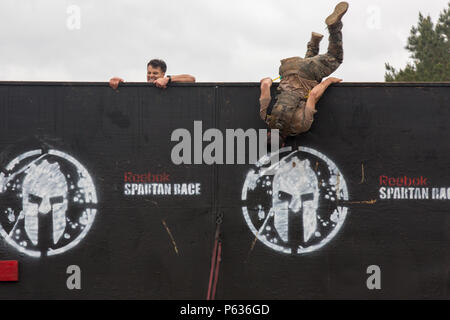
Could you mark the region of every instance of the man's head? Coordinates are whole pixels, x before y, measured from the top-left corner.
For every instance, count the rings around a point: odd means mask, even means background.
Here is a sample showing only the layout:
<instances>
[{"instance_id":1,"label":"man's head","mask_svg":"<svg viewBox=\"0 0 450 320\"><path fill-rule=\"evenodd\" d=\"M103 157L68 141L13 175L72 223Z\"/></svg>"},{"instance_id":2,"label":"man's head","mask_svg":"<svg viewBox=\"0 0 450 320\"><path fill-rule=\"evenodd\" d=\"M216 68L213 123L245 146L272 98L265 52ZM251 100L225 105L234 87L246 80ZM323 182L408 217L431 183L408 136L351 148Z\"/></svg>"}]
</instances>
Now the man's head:
<instances>
[{"instance_id":1,"label":"man's head","mask_svg":"<svg viewBox=\"0 0 450 320\"><path fill-rule=\"evenodd\" d=\"M152 59L147 65L147 82L151 82L157 79L165 77L165 73L167 69L167 65L166 64L163 60L157 59Z\"/></svg>"}]
</instances>

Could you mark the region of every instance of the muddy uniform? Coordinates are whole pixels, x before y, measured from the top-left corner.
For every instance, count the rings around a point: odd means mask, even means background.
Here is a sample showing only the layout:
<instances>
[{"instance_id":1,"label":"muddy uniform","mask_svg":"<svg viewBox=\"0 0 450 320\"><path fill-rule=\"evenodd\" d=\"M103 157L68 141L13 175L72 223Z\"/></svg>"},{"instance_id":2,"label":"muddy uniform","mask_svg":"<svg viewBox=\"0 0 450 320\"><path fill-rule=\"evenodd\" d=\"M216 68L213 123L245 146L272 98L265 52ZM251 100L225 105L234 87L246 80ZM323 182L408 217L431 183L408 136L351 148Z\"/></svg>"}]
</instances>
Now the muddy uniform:
<instances>
[{"instance_id":1,"label":"muddy uniform","mask_svg":"<svg viewBox=\"0 0 450 320\"><path fill-rule=\"evenodd\" d=\"M279 129L281 134L285 136L291 135L292 136L309 130L312 124L315 111L305 107L309 92L315 86L321 82L322 78L327 77L337 69L343 60L342 33L342 22L338 21L335 25L328 27L330 34L328 52L318 56L319 46L309 41L308 48L305 58L295 57L281 60L281 65L279 71L281 78L279 86L277 90L276 101L271 111L267 112L270 103L270 99L260 99L260 113L261 117L271 129Z\"/></svg>"}]
</instances>

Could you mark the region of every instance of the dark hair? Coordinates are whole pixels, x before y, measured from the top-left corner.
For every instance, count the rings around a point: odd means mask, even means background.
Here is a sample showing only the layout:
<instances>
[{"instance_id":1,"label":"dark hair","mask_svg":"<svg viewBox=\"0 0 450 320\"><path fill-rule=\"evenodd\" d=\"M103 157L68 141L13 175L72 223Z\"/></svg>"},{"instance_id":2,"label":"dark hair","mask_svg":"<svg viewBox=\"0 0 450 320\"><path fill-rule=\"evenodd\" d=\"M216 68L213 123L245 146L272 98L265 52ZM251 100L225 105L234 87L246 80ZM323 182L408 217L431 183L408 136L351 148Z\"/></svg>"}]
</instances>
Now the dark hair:
<instances>
[{"instance_id":1,"label":"dark hair","mask_svg":"<svg viewBox=\"0 0 450 320\"><path fill-rule=\"evenodd\" d=\"M147 67L150 65L154 68L159 68L161 69L163 73L165 73L167 69L167 65L166 64L163 60L159 59L153 59L148 62Z\"/></svg>"}]
</instances>

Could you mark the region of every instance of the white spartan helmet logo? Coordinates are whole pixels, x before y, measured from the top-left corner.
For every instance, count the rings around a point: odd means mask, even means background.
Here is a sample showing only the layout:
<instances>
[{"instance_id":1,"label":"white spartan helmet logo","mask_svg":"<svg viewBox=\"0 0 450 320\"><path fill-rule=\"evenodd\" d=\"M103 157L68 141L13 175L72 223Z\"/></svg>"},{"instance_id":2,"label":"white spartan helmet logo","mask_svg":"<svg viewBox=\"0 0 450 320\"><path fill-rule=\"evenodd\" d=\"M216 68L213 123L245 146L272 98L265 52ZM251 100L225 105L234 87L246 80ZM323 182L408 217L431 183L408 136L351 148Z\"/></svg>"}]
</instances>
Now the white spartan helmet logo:
<instances>
[{"instance_id":1,"label":"white spartan helmet logo","mask_svg":"<svg viewBox=\"0 0 450 320\"><path fill-rule=\"evenodd\" d=\"M22 191L24 223L26 233L33 244L37 245L40 240L38 237L39 233L39 215L52 215L52 241L55 245L64 233L66 226L66 213L68 206L68 187L66 179L64 175L61 171L58 163L49 163L46 159L38 165L32 165L26 172L26 177L24 178Z\"/></svg>"},{"instance_id":2,"label":"white spartan helmet logo","mask_svg":"<svg viewBox=\"0 0 450 320\"><path fill-rule=\"evenodd\" d=\"M295 157L287 161L281 161L273 179L272 208L274 216L274 227L282 240L288 242L290 237L289 232L289 219L290 215L295 215L300 217L303 225L303 235L301 235L304 243L310 240L317 229L317 213L319 197L319 190L318 181L315 172L311 169L309 160L300 160Z\"/></svg>"}]
</instances>

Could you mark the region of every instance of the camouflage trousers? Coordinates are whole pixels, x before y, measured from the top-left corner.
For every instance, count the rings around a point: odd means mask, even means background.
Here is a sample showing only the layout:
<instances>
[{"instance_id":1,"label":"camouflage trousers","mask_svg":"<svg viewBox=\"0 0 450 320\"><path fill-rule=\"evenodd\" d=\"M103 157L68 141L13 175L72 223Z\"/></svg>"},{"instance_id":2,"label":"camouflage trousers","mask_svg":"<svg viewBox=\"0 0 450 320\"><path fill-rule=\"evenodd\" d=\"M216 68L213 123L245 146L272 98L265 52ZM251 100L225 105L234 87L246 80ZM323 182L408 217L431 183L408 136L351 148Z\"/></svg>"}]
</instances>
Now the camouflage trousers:
<instances>
[{"instance_id":1,"label":"camouflage trousers","mask_svg":"<svg viewBox=\"0 0 450 320\"><path fill-rule=\"evenodd\" d=\"M312 42L308 42L306 55L301 66L300 65L301 73L309 80L315 80L319 82L324 78L333 73L340 65L343 61L342 29L343 25L342 22L338 22L337 24L328 28L330 33L328 51L324 54L318 54L319 50L318 44Z\"/></svg>"}]
</instances>

